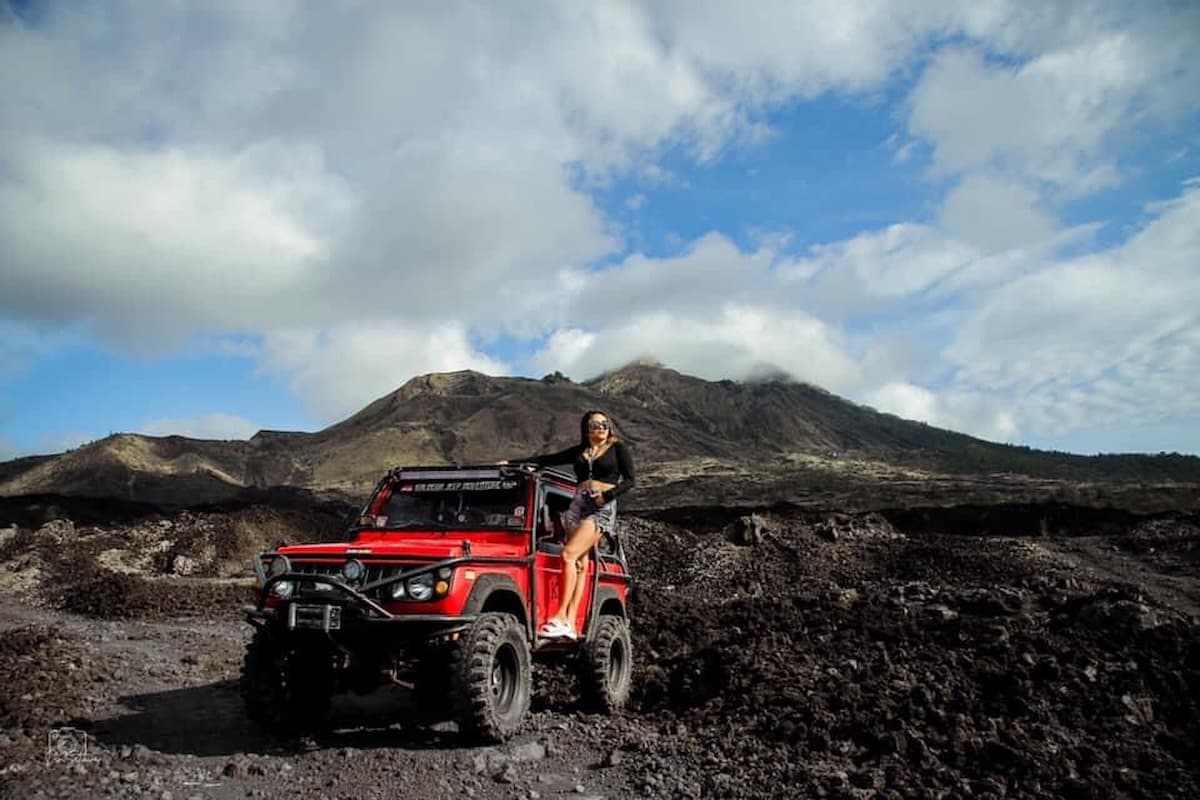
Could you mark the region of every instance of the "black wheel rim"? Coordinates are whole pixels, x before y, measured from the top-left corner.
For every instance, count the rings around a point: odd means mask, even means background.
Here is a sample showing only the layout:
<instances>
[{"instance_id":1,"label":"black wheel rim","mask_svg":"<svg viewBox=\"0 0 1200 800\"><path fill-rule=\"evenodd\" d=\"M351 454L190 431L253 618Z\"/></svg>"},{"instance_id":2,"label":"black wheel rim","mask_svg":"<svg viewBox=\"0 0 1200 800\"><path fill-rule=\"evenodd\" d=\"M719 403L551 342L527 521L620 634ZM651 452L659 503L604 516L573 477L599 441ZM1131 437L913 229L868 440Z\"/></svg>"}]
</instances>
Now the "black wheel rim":
<instances>
[{"instance_id":1,"label":"black wheel rim","mask_svg":"<svg viewBox=\"0 0 1200 800\"><path fill-rule=\"evenodd\" d=\"M517 694L519 667L519 660L515 648L508 643L498 648L493 661L489 684L490 693L497 709L503 713L507 712L511 707Z\"/></svg>"}]
</instances>

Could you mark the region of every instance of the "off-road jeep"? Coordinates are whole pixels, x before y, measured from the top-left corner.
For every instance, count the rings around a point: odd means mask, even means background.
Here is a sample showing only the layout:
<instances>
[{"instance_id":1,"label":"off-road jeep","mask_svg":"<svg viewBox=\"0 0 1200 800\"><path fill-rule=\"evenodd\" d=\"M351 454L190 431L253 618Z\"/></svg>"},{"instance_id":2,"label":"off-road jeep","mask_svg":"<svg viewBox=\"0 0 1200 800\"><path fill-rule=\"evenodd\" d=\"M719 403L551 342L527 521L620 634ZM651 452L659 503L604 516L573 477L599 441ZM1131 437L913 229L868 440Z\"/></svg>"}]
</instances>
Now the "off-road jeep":
<instances>
[{"instance_id":1,"label":"off-road jeep","mask_svg":"<svg viewBox=\"0 0 1200 800\"><path fill-rule=\"evenodd\" d=\"M519 729L531 701L531 658L565 658L576 665L585 700L595 709L612 713L625 705L631 688L632 654L629 626L630 577L619 538L606 535L590 558L577 627L579 640L537 640L535 633L559 602L562 528L559 517L569 504L576 484L567 472L518 466L405 467L392 470L381 480L342 542L283 546L252 559L257 581L255 602L244 607L247 619L256 628L245 657L241 688L249 716L267 731L284 736L310 732L327 722L331 698L340 692L368 693L389 682L412 690L414 720L452 719L469 738L502 742Z\"/></svg>"}]
</instances>

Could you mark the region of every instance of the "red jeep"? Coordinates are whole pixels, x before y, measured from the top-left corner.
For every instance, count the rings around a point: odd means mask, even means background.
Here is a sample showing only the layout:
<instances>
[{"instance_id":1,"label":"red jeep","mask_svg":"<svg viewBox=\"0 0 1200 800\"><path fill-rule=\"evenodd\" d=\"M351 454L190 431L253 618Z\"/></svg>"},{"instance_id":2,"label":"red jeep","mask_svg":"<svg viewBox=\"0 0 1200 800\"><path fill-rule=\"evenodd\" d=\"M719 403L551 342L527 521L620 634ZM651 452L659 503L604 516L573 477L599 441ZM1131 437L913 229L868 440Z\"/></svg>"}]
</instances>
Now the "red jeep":
<instances>
[{"instance_id":1,"label":"red jeep","mask_svg":"<svg viewBox=\"0 0 1200 800\"><path fill-rule=\"evenodd\" d=\"M629 608L630 577L619 539L606 536L590 559L577 627L579 640L536 640L535 632L558 603L562 528L559 517L569 504L576 485L571 474L555 470L514 466L395 468L380 481L344 542L285 546L253 558L258 584L255 601L244 609L256 630L246 652L241 687L249 717L272 733L294 735L325 722L333 694L343 691L366 693L391 682L411 689L424 719L453 718L464 735L501 742L519 729L531 701L531 658L567 657L577 662L584 697L598 710L615 713L628 701L632 672Z\"/></svg>"}]
</instances>

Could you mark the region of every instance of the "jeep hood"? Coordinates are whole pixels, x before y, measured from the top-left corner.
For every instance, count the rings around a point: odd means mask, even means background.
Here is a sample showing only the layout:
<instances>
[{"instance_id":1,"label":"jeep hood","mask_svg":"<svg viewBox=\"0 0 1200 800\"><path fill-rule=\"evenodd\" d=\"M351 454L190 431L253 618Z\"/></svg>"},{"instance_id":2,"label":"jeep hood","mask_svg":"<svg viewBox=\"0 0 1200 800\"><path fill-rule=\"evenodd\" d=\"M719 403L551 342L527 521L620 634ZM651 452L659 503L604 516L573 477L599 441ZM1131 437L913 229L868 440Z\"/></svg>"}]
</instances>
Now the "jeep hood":
<instances>
[{"instance_id":1,"label":"jeep hood","mask_svg":"<svg viewBox=\"0 0 1200 800\"><path fill-rule=\"evenodd\" d=\"M394 536L368 534L361 535L353 542L293 545L279 548L280 553L291 558L322 558L341 559L351 557L401 557L438 560L464 555L464 543L469 542L470 554L477 556L511 556L521 553L523 540L520 534L502 534L508 541L441 533L431 534L426 538L407 538L402 541L395 541Z\"/></svg>"}]
</instances>

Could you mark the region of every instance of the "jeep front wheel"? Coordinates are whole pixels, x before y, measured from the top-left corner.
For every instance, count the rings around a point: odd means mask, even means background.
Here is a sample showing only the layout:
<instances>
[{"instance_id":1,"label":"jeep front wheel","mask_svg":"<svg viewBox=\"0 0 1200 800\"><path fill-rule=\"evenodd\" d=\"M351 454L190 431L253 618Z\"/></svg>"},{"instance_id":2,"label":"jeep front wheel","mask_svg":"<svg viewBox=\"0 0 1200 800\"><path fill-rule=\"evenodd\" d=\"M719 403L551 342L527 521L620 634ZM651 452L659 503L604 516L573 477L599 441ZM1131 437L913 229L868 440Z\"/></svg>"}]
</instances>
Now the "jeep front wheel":
<instances>
[{"instance_id":1,"label":"jeep front wheel","mask_svg":"<svg viewBox=\"0 0 1200 800\"><path fill-rule=\"evenodd\" d=\"M586 648L581 665L581 687L585 703L596 710L609 714L619 712L628 701L632 684L632 652L631 639L627 622L623 618L612 615L604 615L599 618L595 635Z\"/></svg>"},{"instance_id":2,"label":"jeep front wheel","mask_svg":"<svg viewBox=\"0 0 1200 800\"><path fill-rule=\"evenodd\" d=\"M529 707L531 696L531 662L529 645L524 626L513 615L500 613L484 613L459 641L454 649L451 664L451 676L460 731L469 738L498 742L505 741L518 731Z\"/></svg>"},{"instance_id":3,"label":"jeep front wheel","mask_svg":"<svg viewBox=\"0 0 1200 800\"><path fill-rule=\"evenodd\" d=\"M240 689L247 713L251 720L269 733L285 738L311 733L320 728L326 720L335 686L332 654L325 648L303 648L264 629L258 629L247 646L240 682Z\"/></svg>"}]
</instances>

